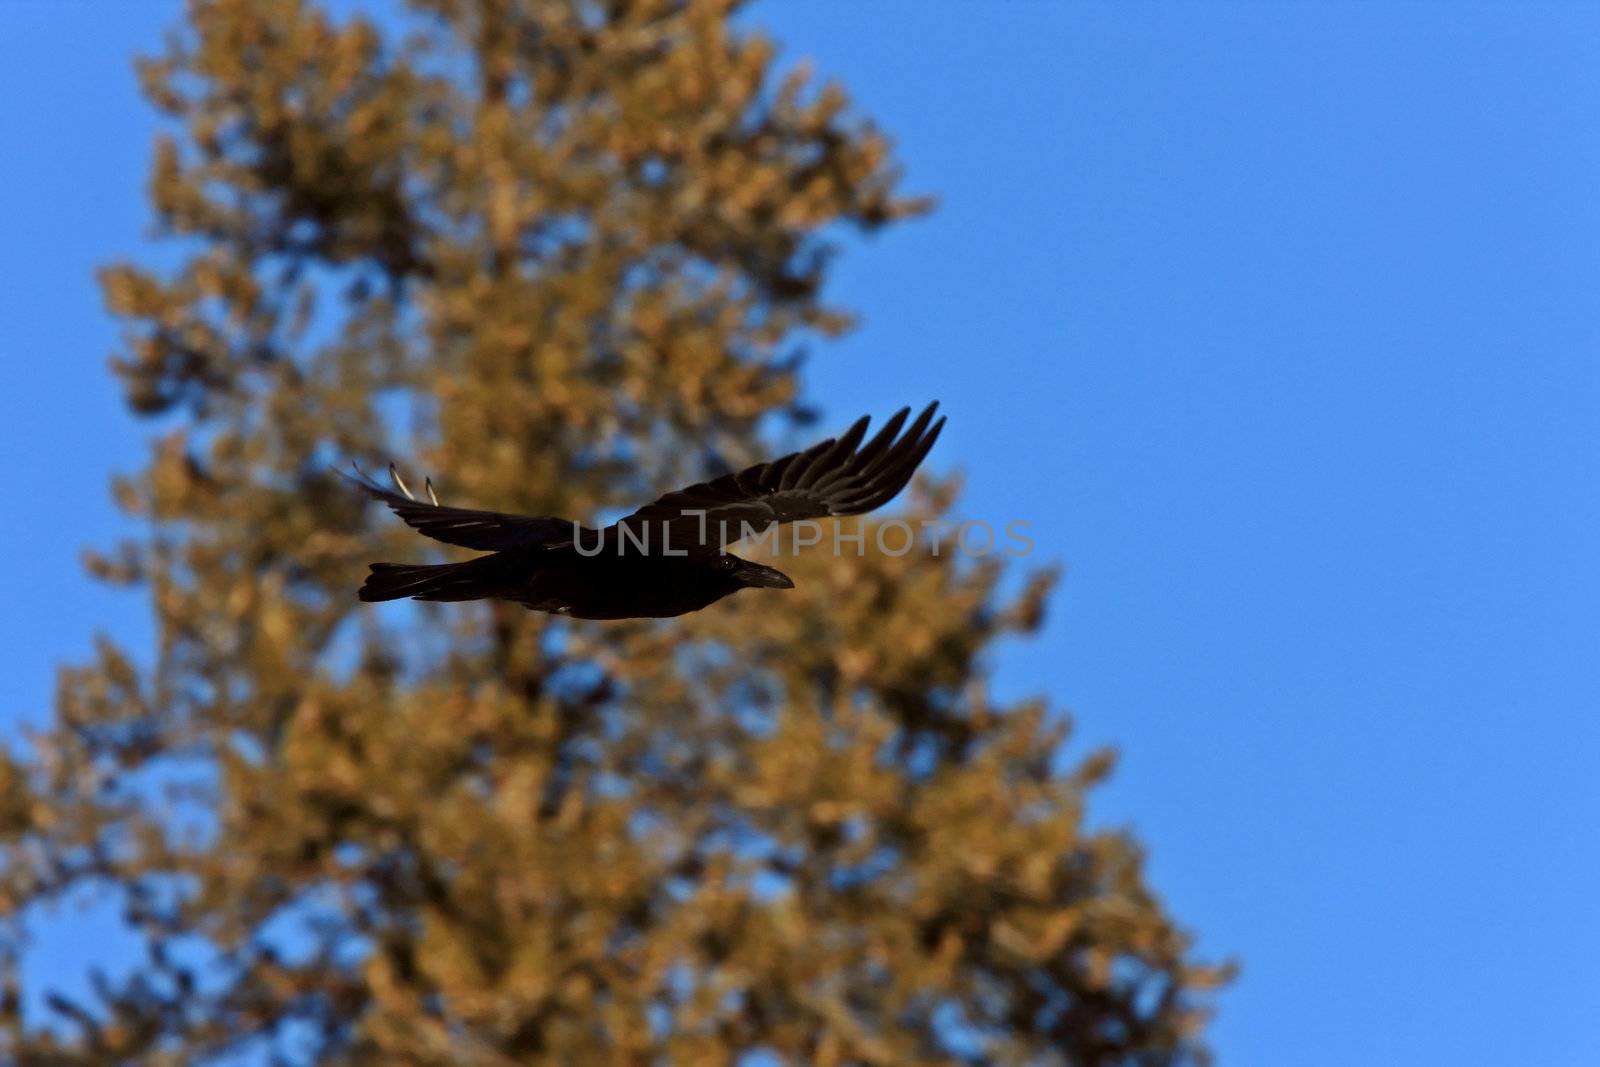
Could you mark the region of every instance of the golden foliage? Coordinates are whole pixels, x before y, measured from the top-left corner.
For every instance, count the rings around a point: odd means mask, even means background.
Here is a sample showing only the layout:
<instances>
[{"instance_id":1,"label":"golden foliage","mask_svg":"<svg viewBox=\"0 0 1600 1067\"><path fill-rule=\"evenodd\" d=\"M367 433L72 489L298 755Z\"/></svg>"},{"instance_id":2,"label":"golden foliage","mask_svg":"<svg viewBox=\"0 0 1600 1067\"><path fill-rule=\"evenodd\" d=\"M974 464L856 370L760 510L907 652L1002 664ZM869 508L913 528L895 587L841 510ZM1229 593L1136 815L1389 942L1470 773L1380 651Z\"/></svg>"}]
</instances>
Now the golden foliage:
<instances>
[{"instance_id":1,"label":"golden foliage","mask_svg":"<svg viewBox=\"0 0 1600 1067\"><path fill-rule=\"evenodd\" d=\"M166 415L146 470L117 484L121 505L150 522L149 537L90 561L101 576L148 588L160 638L148 665L103 641L94 662L63 672L55 724L24 754L0 758L0 905L14 919L86 882L115 885L150 955L92 1005L56 1001L61 1026L20 1018L13 975L0 1048L24 1063L200 1063L266 1045L295 1060L356 1064L727 1064L761 1046L796 1064L1181 1063L1201 1057L1202 992L1214 982L1145 885L1132 841L1084 827L1083 795L1109 764L1059 769L1060 718L1039 704L996 706L983 680L995 642L1037 628L1051 579L1037 574L1012 601L996 592L1004 569L937 554L814 553L787 562L800 587L786 596L743 595L671 623L573 624L498 604L363 609L351 593L368 559L413 556L419 543L396 523L373 522L328 472L331 462L412 457L452 500L588 518L705 472L711 451L734 463L759 455L764 416L798 412L794 351L849 321L818 299L830 237L843 225L872 229L920 210L898 194L887 141L805 71L774 72L772 43L734 28L728 1L415 0L407 31L355 17L339 23L308 0L193 0L167 54L140 66L145 91L177 128L157 143L150 192L158 220L190 256L171 272L118 263L102 272L106 303L128 331L115 365L134 411ZM952 489L924 484L915 517L946 514Z\"/></svg>"}]
</instances>

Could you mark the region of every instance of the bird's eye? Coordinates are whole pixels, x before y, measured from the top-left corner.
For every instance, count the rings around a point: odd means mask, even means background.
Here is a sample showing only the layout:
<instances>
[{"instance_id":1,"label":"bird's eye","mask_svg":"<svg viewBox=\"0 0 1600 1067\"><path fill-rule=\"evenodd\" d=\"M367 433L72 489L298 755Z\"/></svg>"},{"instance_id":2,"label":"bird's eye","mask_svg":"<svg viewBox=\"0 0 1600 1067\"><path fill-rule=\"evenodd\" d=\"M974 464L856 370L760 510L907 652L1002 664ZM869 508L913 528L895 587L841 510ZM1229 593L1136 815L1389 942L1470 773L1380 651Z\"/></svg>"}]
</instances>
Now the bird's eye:
<instances>
[{"instance_id":1,"label":"bird's eye","mask_svg":"<svg viewBox=\"0 0 1600 1067\"><path fill-rule=\"evenodd\" d=\"M724 556L721 561L721 565L724 570L732 570L735 566L735 562L732 556Z\"/></svg>"}]
</instances>

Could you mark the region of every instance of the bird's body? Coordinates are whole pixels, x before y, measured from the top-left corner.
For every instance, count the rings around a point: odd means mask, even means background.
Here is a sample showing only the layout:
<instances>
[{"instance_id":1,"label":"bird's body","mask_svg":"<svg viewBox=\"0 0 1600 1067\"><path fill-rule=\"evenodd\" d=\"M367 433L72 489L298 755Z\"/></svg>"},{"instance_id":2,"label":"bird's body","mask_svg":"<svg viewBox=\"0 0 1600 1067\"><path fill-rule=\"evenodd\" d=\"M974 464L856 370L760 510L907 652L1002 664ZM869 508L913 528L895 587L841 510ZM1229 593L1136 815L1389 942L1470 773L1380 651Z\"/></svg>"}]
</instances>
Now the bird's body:
<instances>
[{"instance_id":1,"label":"bird's body","mask_svg":"<svg viewBox=\"0 0 1600 1067\"><path fill-rule=\"evenodd\" d=\"M598 620L671 617L701 609L742 588L763 583L781 589L793 583L761 582L738 565L757 566L730 554L691 553L683 556L650 555L637 550L611 551L609 546L594 555L581 554L574 546L515 548L455 564L431 565L376 564L362 592L364 600L394 599L405 596L432 601L503 599L537 610L575 618Z\"/></svg>"},{"instance_id":2,"label":"bird's body","mask_svg":"<svg viewBox=\"0 0 1600 1067\"><path fill-rule=\"evenodd\" d=\"M563 519L516 515L443 506L415 498L395 474L396 493L363 478L356 482L420 532L444 543L489 551L488 555L446 565L375 563L358 596L367 602L409 598L428 601L507 600L532 609L575 618L603 620L671 617L701 609L742 588L793 588L793 582L779 570L728 554L724 546L781 522L863 513L886 503L906 484L944 425L931 422L937 404L928 406L903 436L896 437L910 410L901 410L867 445L861 445L868 419L862 418L838 439L828 439L805 451L668 494L604 530L589 529Z\"/></svg>"}]
</instances>

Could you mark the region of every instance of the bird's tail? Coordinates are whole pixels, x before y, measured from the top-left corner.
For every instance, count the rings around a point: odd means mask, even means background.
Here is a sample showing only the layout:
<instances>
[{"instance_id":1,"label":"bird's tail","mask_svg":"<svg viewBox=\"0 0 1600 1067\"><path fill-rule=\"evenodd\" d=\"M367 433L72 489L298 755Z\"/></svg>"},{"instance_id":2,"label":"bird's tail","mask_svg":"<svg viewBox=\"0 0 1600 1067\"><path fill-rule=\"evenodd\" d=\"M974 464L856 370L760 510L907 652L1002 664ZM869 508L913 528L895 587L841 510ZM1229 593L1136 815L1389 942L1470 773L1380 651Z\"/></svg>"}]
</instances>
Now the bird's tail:
<instances>
[{"instance_id":1,"label":"bird's tail","mask_svg":"<svg viewBox=\"0 0 1600 1067\"><path fill-rule=\"evenodd\" d=\"M454 563L431 565L398 564L381 562L370 564L370 573L357 595L362 602L377 602L408 598L427 601L455 602L482 599L496 595L501 584L494 569L483 565L495 557L490 556Z\"/></svg>"}]
</instances>

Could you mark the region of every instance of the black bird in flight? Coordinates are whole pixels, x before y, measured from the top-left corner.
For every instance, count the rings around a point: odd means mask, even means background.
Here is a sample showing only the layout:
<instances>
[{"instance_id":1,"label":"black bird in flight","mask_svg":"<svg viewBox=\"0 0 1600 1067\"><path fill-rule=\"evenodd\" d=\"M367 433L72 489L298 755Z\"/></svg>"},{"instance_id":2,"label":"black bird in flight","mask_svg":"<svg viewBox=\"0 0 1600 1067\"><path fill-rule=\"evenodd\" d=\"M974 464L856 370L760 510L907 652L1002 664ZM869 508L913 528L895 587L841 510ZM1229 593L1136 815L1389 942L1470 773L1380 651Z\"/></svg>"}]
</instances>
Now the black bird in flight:
<instances>
[{"instance_id":1,"label":"black bird in flight","mask_svg":"<svg viewBox=\"0 0 1600 1067\"><path fill-rule=\"evenodd\" d=\"M783 522L863 514L888 503L907 483L940 434L945 419L933 420L937 402L929 405L901 435L910 408L901 409L863 446L869 419L863 416L838 438L825 440L806 450L667 494L600 531L561 518L524 516L439 505L428 483L428 502L415 497L390 467L398 492L389 491L364 476L350 479L422 534L445 543L491 553L462 562L433 565L374 563L358 598L370 602L409 598L425 601L509 600L536 610L582 619L661 618L698 610L742 588L794 588L782 571L734 556L724 547Z\"/></svg>"}]
</instances>

